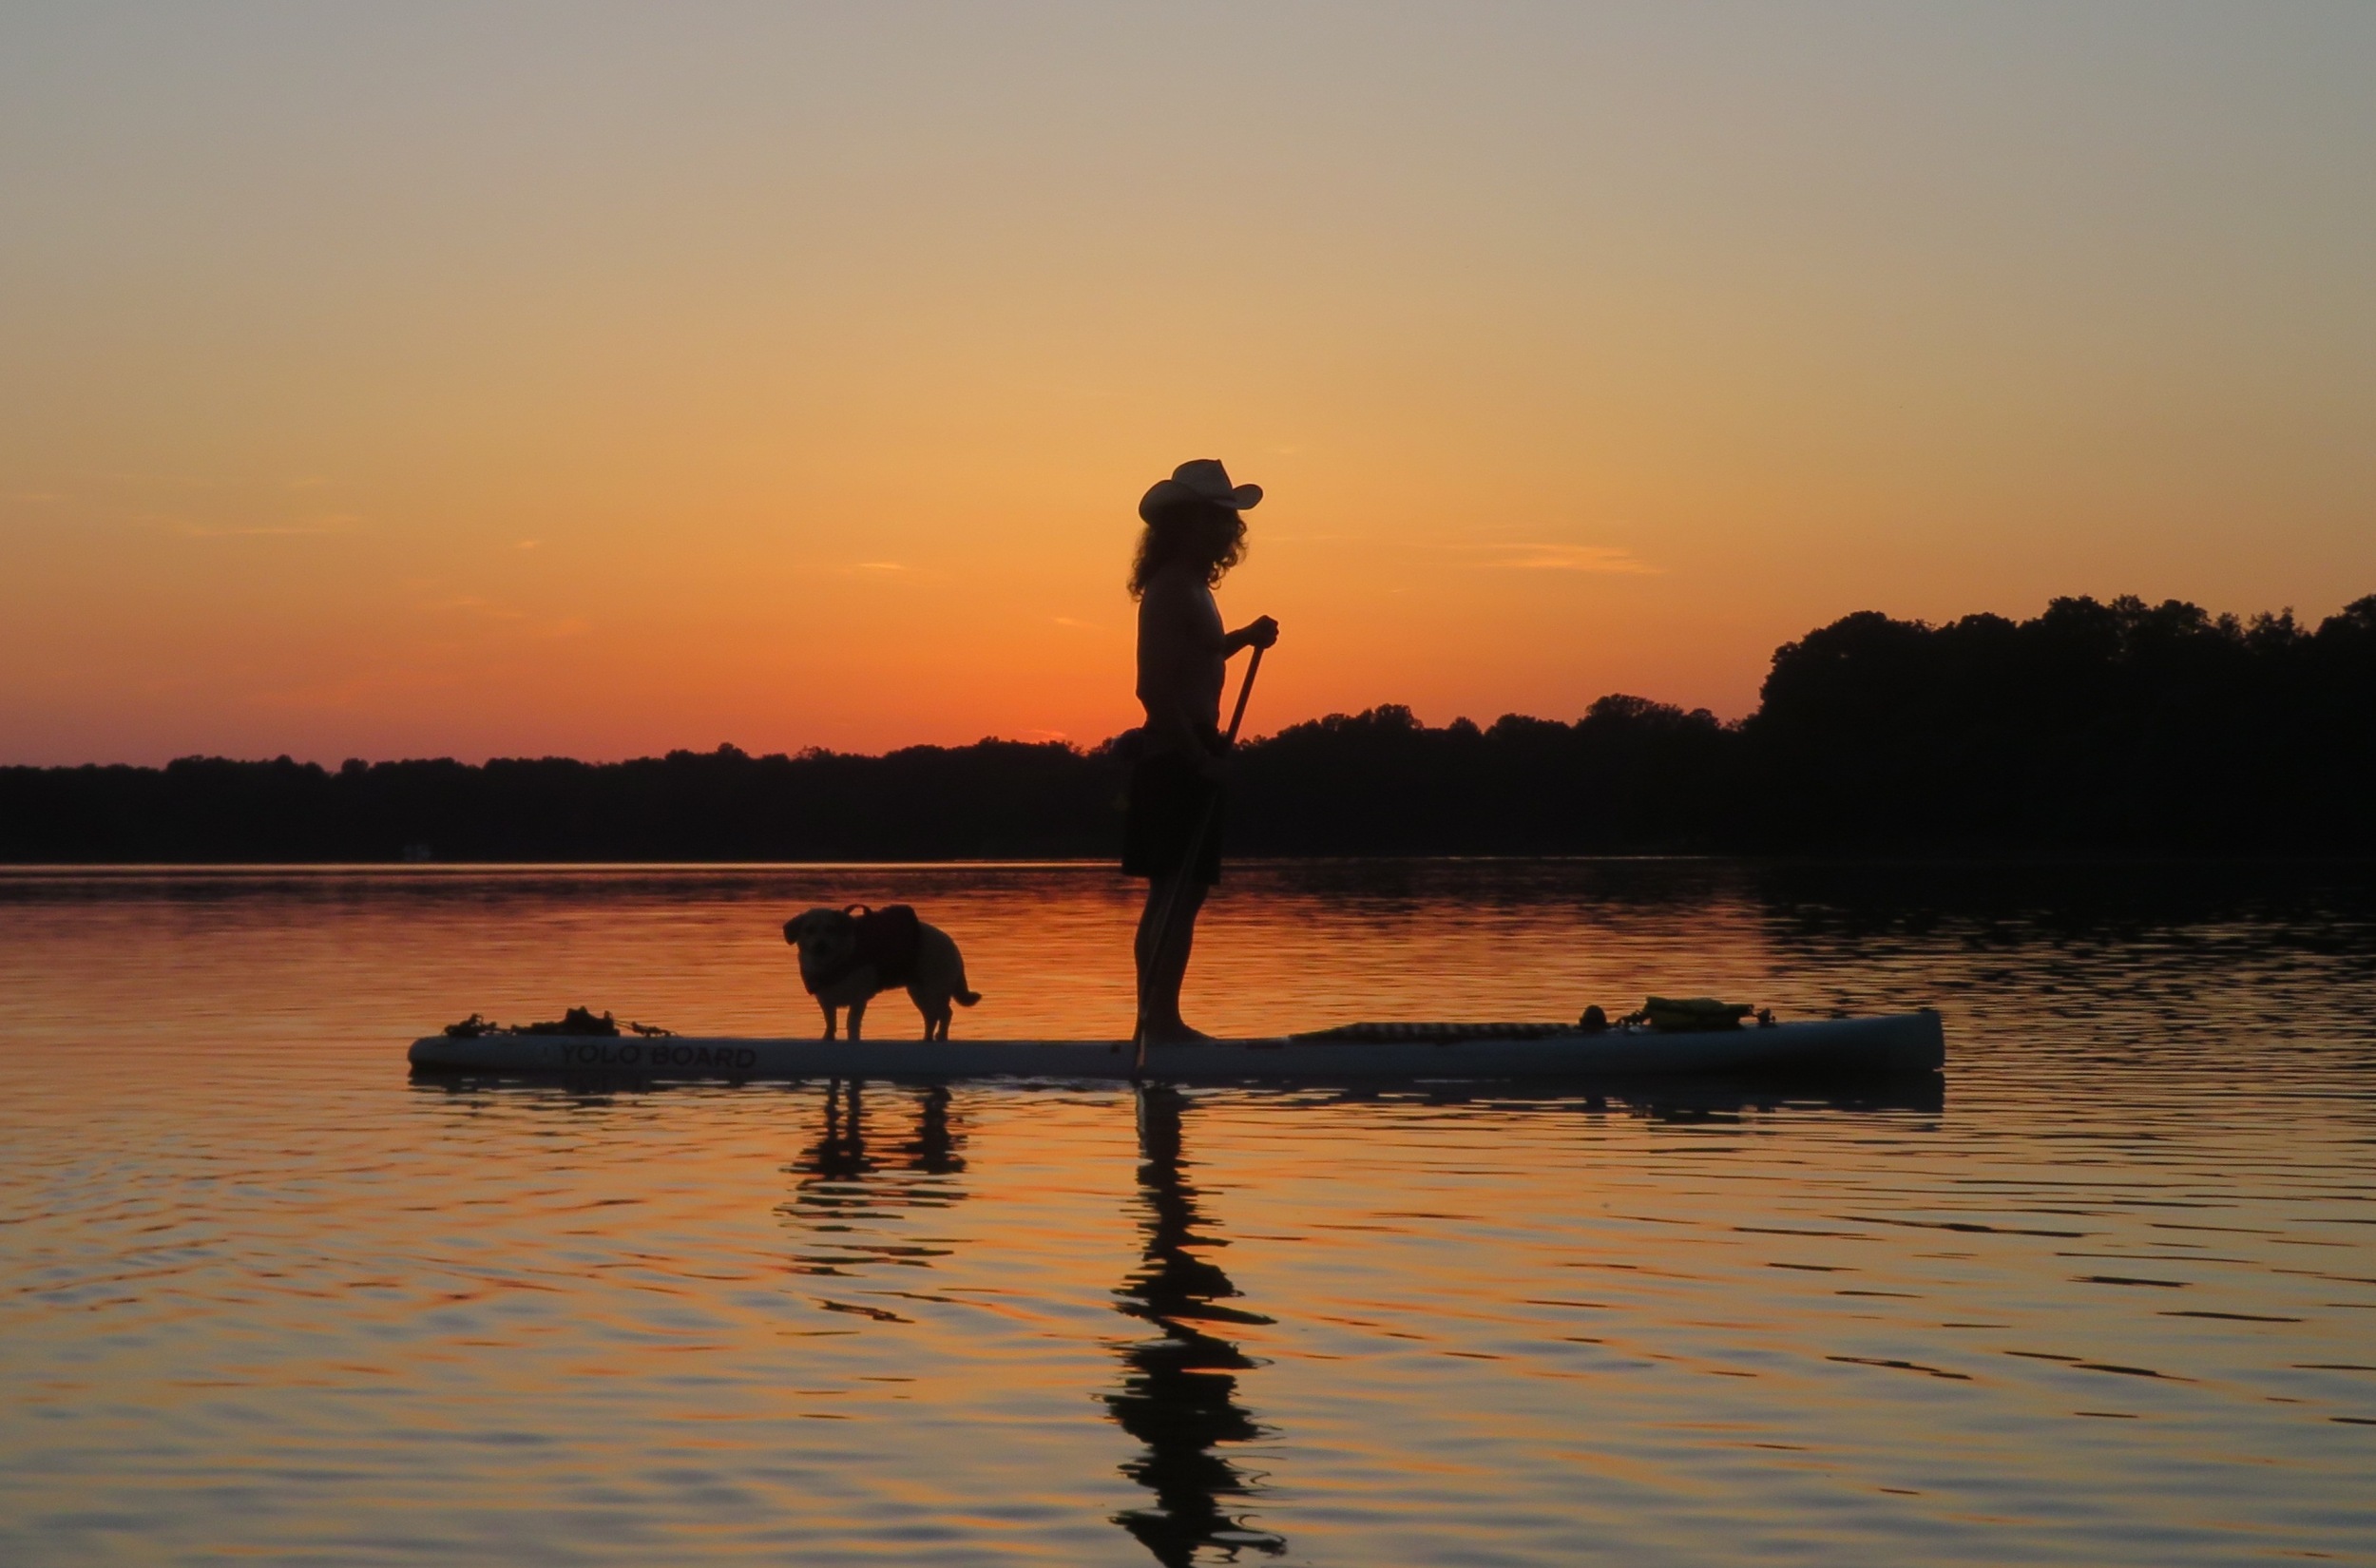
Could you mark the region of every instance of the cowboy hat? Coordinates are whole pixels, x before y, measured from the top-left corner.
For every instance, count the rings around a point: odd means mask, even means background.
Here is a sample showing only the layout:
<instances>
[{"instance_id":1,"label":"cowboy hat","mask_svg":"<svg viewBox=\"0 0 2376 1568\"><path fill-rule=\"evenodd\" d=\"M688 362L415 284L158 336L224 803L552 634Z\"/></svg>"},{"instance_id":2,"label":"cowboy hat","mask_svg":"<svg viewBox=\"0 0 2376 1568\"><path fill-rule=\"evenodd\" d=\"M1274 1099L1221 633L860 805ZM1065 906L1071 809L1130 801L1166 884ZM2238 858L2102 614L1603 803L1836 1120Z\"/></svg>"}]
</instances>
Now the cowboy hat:
<instances>
[{"instance_id":1,"label":"cowboy hat","mask_svg":"<svg viewBox=\"0 0 2376 1568\"><path fill-rule=\"evenodd\" d=\"M1261 500L1263 492L1258 485L1247 484L1233 487L1222 462L1213 459L1199 459L1181 464L1168 479L1159 481L1144 494L1138 509L1142 520L1152 524L1159 514L1183 502L1197 502L1240 511L1253 507Z\"/></svg>"}]
</instances>

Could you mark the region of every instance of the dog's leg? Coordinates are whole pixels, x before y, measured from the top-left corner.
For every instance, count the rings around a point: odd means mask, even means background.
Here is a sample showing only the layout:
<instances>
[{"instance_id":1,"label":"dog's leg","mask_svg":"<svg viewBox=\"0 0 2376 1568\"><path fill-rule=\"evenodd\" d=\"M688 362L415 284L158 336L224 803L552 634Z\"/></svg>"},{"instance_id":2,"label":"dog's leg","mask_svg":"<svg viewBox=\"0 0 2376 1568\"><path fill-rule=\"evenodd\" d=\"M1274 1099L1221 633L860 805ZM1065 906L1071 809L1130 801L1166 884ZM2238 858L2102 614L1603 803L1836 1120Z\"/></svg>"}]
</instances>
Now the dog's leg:
<instances>
[{"instance_id":1,"label":"dog's leg","mask_svg":"<svg viewBox=\"0 0 2376 1568\"><path fill-rule=\"evenodd\" d=\"M834 1040L836 1036L837 1009L833 1004L820 1004L825 1019L824 1039L828 1041Z\"/></svg>"},{"instance_id":2,"label":"dog's leg","mask_svg":"<svg viewBox=\"0 0 2376 1568\"><path fill-rule=\"evenodd\" d=\"M862 1021L869 1000L862 998L850 1003L848 1008L848 1039L854 1042L860 1041Z\"/></svg>"}]
</instances>

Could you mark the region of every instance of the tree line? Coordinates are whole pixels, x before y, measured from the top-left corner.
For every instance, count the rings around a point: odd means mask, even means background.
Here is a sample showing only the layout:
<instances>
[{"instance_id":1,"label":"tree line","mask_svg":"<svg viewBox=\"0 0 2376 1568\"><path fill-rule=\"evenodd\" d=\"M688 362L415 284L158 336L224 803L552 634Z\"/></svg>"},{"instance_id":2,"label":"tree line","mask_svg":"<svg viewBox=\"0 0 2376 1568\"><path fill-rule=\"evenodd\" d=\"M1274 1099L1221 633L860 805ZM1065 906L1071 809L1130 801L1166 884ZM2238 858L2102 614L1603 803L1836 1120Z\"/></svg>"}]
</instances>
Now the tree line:
<instances>
[{"instance_id":1,"label":"tree line","mask_svg":"<svg viewBox=\"0 0 2376 1568\"><path fill-rule=\"evenodd\" d=\"M1429 728L1399 705L1298 724L1243 747L1234 766L1227 843L1239 855L1326 855L1688 852L2292 854L2376 852L2376 595L2309 629L2288 613L2241 619L2175 601L2060 599L2027 621L1981 614L1936 625L1865 611L1778 648L1754 714L1735 722L1631 696L1603 697L1573 722L1515 716ZM864 755L819 751L755 756L731 746L604 765L561 758L318 764L188 757L156 768L0 768L0 859L15 863L461 860L859 860L1102 856L1118 849L1129 748L990 740Z\"/></svg>"}]
</instances>

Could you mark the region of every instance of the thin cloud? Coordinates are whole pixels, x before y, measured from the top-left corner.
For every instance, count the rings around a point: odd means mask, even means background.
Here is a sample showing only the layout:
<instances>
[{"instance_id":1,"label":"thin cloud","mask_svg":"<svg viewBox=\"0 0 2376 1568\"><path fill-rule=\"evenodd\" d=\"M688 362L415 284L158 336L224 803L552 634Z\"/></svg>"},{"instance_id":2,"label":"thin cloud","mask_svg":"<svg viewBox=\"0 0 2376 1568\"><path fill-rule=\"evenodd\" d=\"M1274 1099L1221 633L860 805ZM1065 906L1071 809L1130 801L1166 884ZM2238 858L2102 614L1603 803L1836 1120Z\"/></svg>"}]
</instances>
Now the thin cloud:
<instances>
[{"instance_id":1,"label":"thin cloud","mask_svg":"<svg viewBox=\"0 0 2376 1568\"><path fill-rule=\"evenodd\" d=\"M527 612L495 603L478 596L463 595L418 605L424 611L458 612L499 621L517 621L528 619Z\"/></svg>"},{"instance_id":2,"label":"thin cloud","mask_svg":"<svg viewBox=\"0 0 2376 1568\"><path fill-rule=\"evenodd\" d=\"M217 488L215 481L198 475L142 472L98 468L73 470L78 477L88 478L108 484L135 487L158 487L186 490L205 489Z\"/></svg>"},{"instance_id":3,"label":"thin cloud","mask_svg":"<svg viewBox=\"0 0 2376 1568\"><path fill-rule=\"evenodd\" d=\"M948 576L947 572L893 560L876 560L851 562L807 560L785 562L782 569L796 573L884 581L910 579L920 582L943 580Z\"/></svg>"},{"instance_id":4,"label":"thin cloud","mask_svg":"<svg viewBox=\"0 0 2376 1568\"><path fill-rule=\"evenodd\" d=\"M1620 547L1547 543L1528 543L1474 546L1490 556L1476 564L1484 569L1572 572L1626 575L1654 575L1663 571Z\"/></svg>"},{"instance_id":5,"label":"thin cloud","mask_svg":"<svg viewBox=\"0 0 2376 1568\"><path fill-rule=\"evenodd\" d=\"M835 576L885 583L926 583L945 580L948 574L944 571L929 567L919 567L899 561L874 560L817 568Z\"/></svg>"},{"instance_id":6,"label":"thin cloud","mask_svg":"<svg viewBox=\"0 0 2376 1568\"><path fill-rule=\"evenodd\" d=\"M361 527L362 518L352 514L333 514L288 524L221 526L180 521L173 524L174 531L184 537L202 539L295 537L313 537L350 533Z\"/></svg>"},{"instance_id":7,"label":"thin cloud","mask_svg":"<svg viewBox=\"0 0 2376 1568\"><path fill-rule=\"evenodd\" d=\"M460 678L450 673L411 670L381 670L288 687L250 693L244 699L251 706L283 710L344 709L387 697L450 688L460 684Z\"/></svg>"},{"instance_id":8,"label":"thin cloud","mask_svg":"<svg viewBox=\"0 0 2376 1568\"><path fill-rule=\"evenodd\" d=\"M1445 552L1468 570L1551 572L1608 575L1660 575L1665 568L1644 561L1623 546L1542 540L1476 538L1472 537L1411 541L1411 548Z\"/></svg>"}]
</instances>

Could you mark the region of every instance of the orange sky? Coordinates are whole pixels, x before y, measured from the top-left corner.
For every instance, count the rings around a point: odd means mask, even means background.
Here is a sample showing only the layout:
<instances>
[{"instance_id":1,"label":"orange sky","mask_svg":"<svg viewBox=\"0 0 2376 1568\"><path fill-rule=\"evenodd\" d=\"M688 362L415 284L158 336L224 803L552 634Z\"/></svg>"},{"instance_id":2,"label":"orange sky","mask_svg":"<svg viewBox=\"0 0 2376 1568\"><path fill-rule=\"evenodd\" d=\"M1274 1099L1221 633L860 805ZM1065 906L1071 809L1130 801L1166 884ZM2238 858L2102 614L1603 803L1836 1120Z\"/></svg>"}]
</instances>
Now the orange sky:
<instances>
[{"instance_id":1,"label":"orange sky","mask_svg":"<svg viewBox=\"0 0 2376 1568\"><path fill-rule=\"evenodd\" d=\"M1125 572L1137 494L1182 458L1215 454L1270 491L1224 610L1283 621L1252 727L1399 700L1434 721L1516 710L1566 717L1609 690L1745 712L1774 643L1848 611L2035 613L2051 594L2134 592L2320 616L2376 587L2376 11L2366 8L1397 8L1320 4L1156 10L1092 5L152 10L10 8L0 36L0 761L158 760L176 755L632 755L731 741L755 751L1058 735L1091 741L1133 721Z\"/></svg>"}]
</instances>

